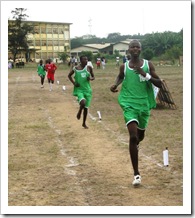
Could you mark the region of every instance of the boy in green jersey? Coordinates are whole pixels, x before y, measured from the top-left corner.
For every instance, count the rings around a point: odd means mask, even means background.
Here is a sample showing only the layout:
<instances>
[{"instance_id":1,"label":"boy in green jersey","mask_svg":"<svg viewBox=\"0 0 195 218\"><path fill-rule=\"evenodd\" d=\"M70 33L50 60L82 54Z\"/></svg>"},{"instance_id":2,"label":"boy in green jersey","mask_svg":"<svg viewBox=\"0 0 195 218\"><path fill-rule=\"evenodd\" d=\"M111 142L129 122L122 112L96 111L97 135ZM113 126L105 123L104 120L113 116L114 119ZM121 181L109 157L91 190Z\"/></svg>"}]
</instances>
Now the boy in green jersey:
<instances>
[{"instance_id":1,"label":"boy in green jersey","mask_svg":"<svg viewBox=\"0 0 195 218\"><path fill-rule=\"evenodd\" d=\"M122 65L120 67L119 73L116 79L115 84L110 87L111 92L118 92L117 88L122 82L122 86L118 97L118 101L123 111L124 117L128 130L130 138L129 143L129 149L130 157L132 164L134 172L134 179L132 185L136 186L141 184L141 178L140 173L138 167L138 143L144 139L145 130L147 126L150 115L150 110L156 106L156 103L153 89L153 85L161 89L161 80L155 72L155 68L151 62L146 60L139 57L141 52L141 43L137 40L132 40L129 45L129 49L130 59Z\"/></svg>"},{"instance_id":2,"label":"boy in green jersey","mask_svg":"<svg viewBox=\"0 0 195 218\"><path fill-rule=\"evenodd\" d=\"M39 75L41 79L41 88L45 87L44 86L44 81L46 73L45 68L45 67L42 60L41 59L37 68L38 77Z\"/></svg>"},{"instance_id":3,"label":"boy in green jersey","mask_svg":"<svg viewBox=\"0 0 195 218\"><path fill-rule=\"evenodd\" d=\"M86 124L86 121L88 112L88 108L90 105L92 97L92 91L90 83L90 80L94 80L95 79L92 67L87 65L88 60L86 56L81 56L80 59L80 65L76 66L73 67L68 76L69 80L71 81L74 86L73 93L74 96L77 96L79 104L80 104L79 110L77 114L77 119L80 119L82 111L83 111L83 121L82 126L86 129L88 128ZM74 77L74 79L72 78L73 74L75 74Z\"/></svg>"}]
</instances>

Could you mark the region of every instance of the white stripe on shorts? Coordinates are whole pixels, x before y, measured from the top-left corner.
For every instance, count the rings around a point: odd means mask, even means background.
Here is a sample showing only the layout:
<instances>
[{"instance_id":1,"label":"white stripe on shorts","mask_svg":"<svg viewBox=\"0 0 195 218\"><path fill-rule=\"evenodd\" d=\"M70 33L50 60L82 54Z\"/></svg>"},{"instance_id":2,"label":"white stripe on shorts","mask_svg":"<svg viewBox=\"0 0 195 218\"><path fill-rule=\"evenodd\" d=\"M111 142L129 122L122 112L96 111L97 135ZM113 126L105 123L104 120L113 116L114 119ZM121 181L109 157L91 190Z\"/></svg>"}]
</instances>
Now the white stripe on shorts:
<instances>
[{"instance_id":1,"label":"white stripe on shorts","mask_svg":"<svg viewBox=\"0 0 195 218\"><path fill-rule=\"evenodd\" d=\"M130 122L136 121L137 123L138 124L139 124L138 120L134 119L131 120L126 123L126 127Z\"/></svg>"}]
</instances>

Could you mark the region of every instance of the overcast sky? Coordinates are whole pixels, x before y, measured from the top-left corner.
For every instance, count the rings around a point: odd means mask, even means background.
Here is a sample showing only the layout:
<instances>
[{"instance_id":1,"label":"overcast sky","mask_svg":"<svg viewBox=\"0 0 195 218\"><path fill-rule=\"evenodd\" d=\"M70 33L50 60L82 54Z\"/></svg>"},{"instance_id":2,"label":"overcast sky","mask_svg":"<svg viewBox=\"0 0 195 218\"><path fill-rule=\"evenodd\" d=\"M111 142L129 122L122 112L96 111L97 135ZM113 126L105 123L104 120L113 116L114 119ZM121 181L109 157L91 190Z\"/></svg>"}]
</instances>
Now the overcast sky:
<instances>
[{"instance_id":1,"label":"overcast sky","mask_svg":"<svg viewBox=\"0 0 195 218\"><path fill-rule=\"evenodd\" d=\"M3 18L12 19L11 11L16 8L27 8L26 14L29 16L27 20L39 21L62 22L73 23L70 27L70 34L71 38L88 34L96 35L98 37L106 37L110 33L118 32L122 35L146 34L146 33L170 31L179 32L188 22L186 16L191 11L191 1L1 1L2 7Z\"/></svg>"}]
</instances>

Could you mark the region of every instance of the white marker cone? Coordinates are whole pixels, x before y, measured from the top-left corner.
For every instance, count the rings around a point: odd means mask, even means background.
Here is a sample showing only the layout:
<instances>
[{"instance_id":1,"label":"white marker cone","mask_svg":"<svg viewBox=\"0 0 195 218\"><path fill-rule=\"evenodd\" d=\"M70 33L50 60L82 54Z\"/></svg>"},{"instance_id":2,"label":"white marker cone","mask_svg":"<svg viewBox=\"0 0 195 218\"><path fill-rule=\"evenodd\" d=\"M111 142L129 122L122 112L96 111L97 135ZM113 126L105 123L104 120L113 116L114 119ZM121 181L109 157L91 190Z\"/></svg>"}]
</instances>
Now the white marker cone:
<instances>
[{"instance_id":1,"label":"white marker cone","mask_svg":"<svg viewBox=\"0 0 195 218\"><path fill-rule=\"evenodd\" d=\"M64 86L61 88L65 91L66 90L66 86Z\"/></svg>"},{"instance_id":2,"label":"white marker cone","mask_svg":"<svg viewBox=\"0 0 195 218\"><path fill-rule=\"evenodd\" d=\"M57 84L59 84L59 81L57 81Z\"/></svg>"},{"instance_id":3,"label":"white marker cone","mask_svg":"<svg viewBox=\"0 0 195 218\"><path fill-rule=\"evenodd\" d=\"M168 153L168 149L166 146L166 150L163 151L163 156L164 166L168 166L169 164L169 158Z\"/></svg>"},{"instance_id":4,"label":"white marker cone","mask_svg":"<svg viewBox=\"0 0 195 218\"><path fill-rule=\"evenodd\" d=\"M97 111L98 116L101 121L101 118L102 120L101 115L100 111Z\"/></svg>"}]
</instances>

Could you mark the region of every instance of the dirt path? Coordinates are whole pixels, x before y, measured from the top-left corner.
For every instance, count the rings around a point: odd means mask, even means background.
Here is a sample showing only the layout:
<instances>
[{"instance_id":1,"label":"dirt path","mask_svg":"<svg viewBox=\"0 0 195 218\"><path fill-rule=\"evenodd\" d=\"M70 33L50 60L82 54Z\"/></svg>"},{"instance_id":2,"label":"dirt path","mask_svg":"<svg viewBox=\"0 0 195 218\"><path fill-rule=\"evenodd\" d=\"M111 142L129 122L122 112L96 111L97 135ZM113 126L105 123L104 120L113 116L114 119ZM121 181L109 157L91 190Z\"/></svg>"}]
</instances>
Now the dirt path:
<instances>
[{"instance_id":1,"label":"dirt path","mask_svg":"<svg viewBox=\"0 0 195 218\"><path fill-rule=\"evenodd\" d=\"M140 170L142 174L142 183L141 187L137 188L132 187L131 183L133 178L133 173L129 158L128 147L128 141L121 141L120 136L113 130L109 129L104 121L93 120L94 114L90 114L88 121L89 129L83 129L80 122L76 118L76 114L78 109L78 105L71 93L71 87L67 86L67 91L62 91L62 84L54 86L54 91L50 92L46 83L44 89L40 89L39 79L34 71L27 73L21 72L9 73L9 101L8 105L9 109L9 206L15 205L20 206L89 206L182 206L182 190L181 175L177 174L177 170L173 175L171 167L163 167L162 163L145 153L144 149L140 149Z\"/></svg>"}]
</instances>

